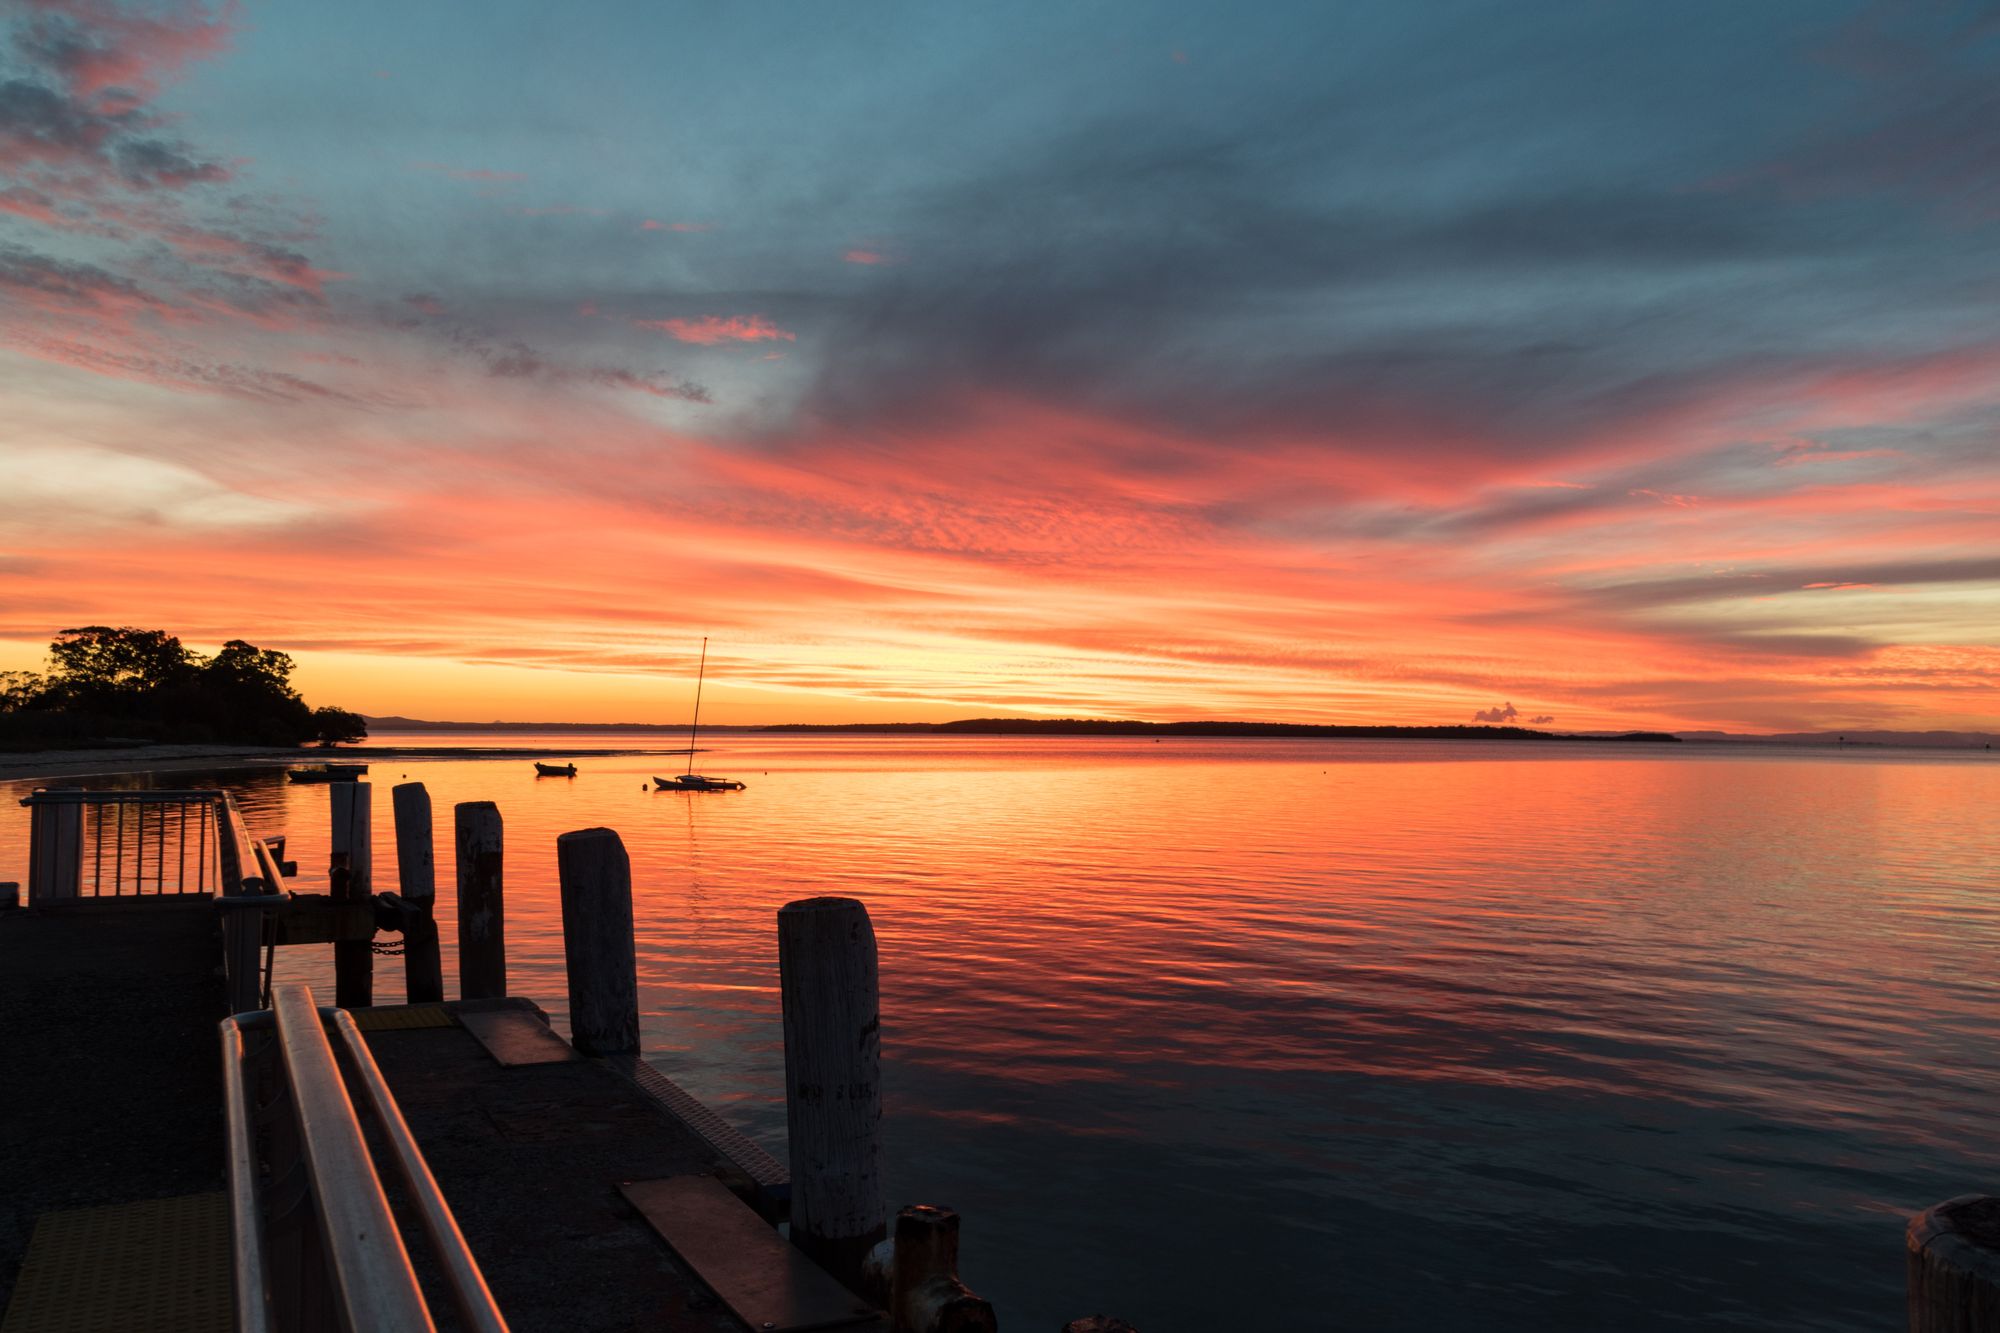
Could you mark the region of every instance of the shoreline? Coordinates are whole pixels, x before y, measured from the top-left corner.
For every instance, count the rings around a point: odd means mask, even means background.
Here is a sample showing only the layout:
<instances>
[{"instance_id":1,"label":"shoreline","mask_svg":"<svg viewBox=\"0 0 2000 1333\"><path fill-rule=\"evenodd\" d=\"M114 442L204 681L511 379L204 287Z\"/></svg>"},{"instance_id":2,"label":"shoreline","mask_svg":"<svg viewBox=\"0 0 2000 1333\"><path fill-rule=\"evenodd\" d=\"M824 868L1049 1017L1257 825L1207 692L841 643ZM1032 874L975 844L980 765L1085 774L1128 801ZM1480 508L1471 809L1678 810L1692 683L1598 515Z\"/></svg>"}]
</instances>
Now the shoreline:
<instances>
[{"instance_id":1,"label":"shoreline","mask_svg":"<svg viewBox=\"0 0 2000 1333\"><path fill-rule=\"evenodd\" d=\"M101 777L163 772L279 768L320 765L330 762L384 762L394 760L439 760L597 758L686 752L642 747L593 748L517 746L481 747L362 745L322 749L213 745L147 745L122 748L0 752L0 782L75 777Z\"/></svg>"}]
</instances>

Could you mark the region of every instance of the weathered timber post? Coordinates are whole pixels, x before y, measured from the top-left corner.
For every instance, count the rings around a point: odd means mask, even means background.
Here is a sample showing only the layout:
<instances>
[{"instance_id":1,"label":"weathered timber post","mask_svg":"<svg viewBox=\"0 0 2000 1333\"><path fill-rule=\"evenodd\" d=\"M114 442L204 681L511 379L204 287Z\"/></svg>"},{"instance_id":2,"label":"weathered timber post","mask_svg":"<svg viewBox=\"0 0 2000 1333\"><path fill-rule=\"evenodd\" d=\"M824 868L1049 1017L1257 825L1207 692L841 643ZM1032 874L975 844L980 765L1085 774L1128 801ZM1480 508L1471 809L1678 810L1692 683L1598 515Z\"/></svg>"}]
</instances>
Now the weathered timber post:
<instances>
[{"instance_id":1,"label":"weathered timber post","mask_svg":"<svg viewBox=\"0 0 2000 1333\"><path fill-rule=\"evenodd\" d=\"M1995 1333L2000 1330L2000 1198L1967 1194L1934 1206L1912 1218L1906 1230L1907 1272L1907 1316L1909 1333Z\"/></svg>"},{"instance_id":2,"label":"weathered timber post","mask_svg":"<svg viewBox=\"0 0 2000 1333\"><path fill-rule=\"evenodd\" d=\"M330 893L335 900L366 902L372 897L372 786L366 782L343 782L330 783L332 867ZM336 1005L342 1008L367 1007L373 1003L372 981L373 951L371 940L337 940L334 945Z\"/></svg>"},{"instance_id":3,"label":"weathered timber post","mask_svg":"<svg viewBox=\"0 0 2000 1333\"><path fill-rule=\"evenodd\" d=\"M32 804L30 822L30 859L28 889L29 905L79 898L83 868L84 803L59 799ZM49 793L81 792L81 787L44 788Z\"/></svg>"},{"instance_id":4,"label":"weathered timber post","mask_svg":"<svg viewBox=\"0 0 2000 1333\"><path fill-rule=\"evenodd\" d=\"M881 1114L878 966L876 941L865 906L854 899L825 897L791 902L777 913L792 1187L790 1226L793 1243L852 1288L860 1286L867 1252L886 1235L886 1213L881 1180L879 1130Z\"/></svg>"},{"instance_id":5,"label":"weathered timber post","mask_svg":"<svg viewBox=\"0 0 2000 1333\"><path fill-rule=\"evenodd\" d=\"M403 923L407 1002L414 1004L441 1002L444 998L438 929L435 918L435 878L432 811L427 789L419 782L399 784L392 789L392 805L396 836L399 895L406 905Z\"/></svg>"},{"instance_id":6,"label":"weathered timber post","mask_svg":"<svg viewBox=\"0 0 2000 1333\"><path fill-rule=\"evenodd\" d=\"M630 862L618 833L603 827L563 833L556 841L573 1046L587 1056L634 1052L640 1050Z\"/></svg>"},{"instance_id":7,"label":"weathered timber post","mask_svg":"<svg viewBox=\"0 0 2000 1333\"><path fill-rule=\"evenodd\" d=\"M994 1333L998 1325L991 1303L971 1293L958 1278L959 1217L952 1209L913 1204L900 1209L895 1224L889 1303L892 1333Z\"/></svg>"},{"instance_id":8,"label":"weathered timber post","mask_svg":"<svg viewBox=\"0 0 2000 1333\"><path fill-rule=\"evenodd\" d=\"M454 806L460 983L461 999L499 998L507 994L503 881L503 823L494 802L466 802Z\"/></svg>"}]
</instances>

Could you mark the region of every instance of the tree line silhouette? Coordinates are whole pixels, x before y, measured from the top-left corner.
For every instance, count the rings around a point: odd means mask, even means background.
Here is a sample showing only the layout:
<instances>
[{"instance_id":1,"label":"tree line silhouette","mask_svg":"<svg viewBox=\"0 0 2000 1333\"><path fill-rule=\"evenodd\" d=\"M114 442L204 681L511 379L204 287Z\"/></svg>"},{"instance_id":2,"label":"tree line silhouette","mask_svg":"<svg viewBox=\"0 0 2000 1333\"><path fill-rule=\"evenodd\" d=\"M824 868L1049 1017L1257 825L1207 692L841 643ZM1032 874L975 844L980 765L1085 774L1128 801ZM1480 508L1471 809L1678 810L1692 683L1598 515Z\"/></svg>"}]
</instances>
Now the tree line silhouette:
<instances>
[{"instance_id":1,"label":"tree line silhouette","mask_svg":"<svg viewBox=\"0 0 2000 1333\"><path fill-rule=\"evenodd\" d=\"M294 663L289 655L232 638L212 657L190 651L177 637L159 630L91 626L62 630L51 643L47 672L0 672L0 743L11 745L84 743L111 740L286 745L315 741L328 745L366 738L366 723L359 715L336 707L310 708L289 682Z\"/></svg>"}]
</instances>

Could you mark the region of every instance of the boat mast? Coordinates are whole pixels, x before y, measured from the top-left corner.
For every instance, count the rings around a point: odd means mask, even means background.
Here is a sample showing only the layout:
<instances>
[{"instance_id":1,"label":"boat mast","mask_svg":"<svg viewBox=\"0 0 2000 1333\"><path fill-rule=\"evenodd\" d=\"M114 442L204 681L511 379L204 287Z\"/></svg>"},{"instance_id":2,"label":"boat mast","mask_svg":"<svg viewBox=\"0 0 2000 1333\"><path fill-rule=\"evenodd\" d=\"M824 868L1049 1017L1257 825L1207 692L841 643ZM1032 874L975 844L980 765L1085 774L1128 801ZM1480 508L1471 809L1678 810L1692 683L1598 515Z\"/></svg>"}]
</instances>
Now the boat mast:
<instances>
[{"instance_id":1,"label":"boat mast","mask_svg":"<svg viewBox=\"0 0 2000 1333\"><path fill-rule=\"evenodd\" d=\"M694 703L694 708L690 731L690 742L686 772L691 775L693 758L695 751L695 739L698 726L699 708L703 675L705 674L705 659L707 636L703 637L700 661L698 668L697 690Z\"/></svg>"}]
</instances>

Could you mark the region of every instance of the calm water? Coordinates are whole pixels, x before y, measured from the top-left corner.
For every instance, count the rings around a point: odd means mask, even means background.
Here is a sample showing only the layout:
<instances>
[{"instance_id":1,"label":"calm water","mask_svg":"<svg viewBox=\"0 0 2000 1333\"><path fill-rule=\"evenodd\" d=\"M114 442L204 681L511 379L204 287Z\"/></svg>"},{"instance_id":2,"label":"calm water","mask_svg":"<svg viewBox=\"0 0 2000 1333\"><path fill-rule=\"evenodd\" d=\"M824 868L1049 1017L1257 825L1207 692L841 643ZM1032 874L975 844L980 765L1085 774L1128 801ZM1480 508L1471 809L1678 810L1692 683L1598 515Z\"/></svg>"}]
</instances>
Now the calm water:
<instances>
[{"instance_id":1,"label":"calm water","mask_svg":"<svg viewBox=\"0 0 2000 1333\"><path fill-rule=\"evenodd\" d=\"M421 778L438 808L447 868L451 803L495 799L507 823L511 986L563 1016L553 838L592 824L618 828L634 861L646 1051L657 1064L783 1156L774 912L790 898L839 893L867 901L881 941L891 1202L946 1202L964 1214L964 1272L1014 1330L1051 1328L1083 1312L1120 1312L1150 1333L1244 1327L1422 1329L1475 1320L1486 1329L1748 1327L1880 1330L1900 1325L1904 1215L1954 1193L2000 1189L2000 998L1994 983L2000 760L1974 755L1356 742L724 737L699 767L748 780L746 792L692 795L641 790L670 759L584 758L576 780L536 780L526 760L376 763L376 888L394 888L388 786ZM307 881L326 862L327 789L229 774L255 831L287 830ZM0 784L0 877L25 868L24 784ZM298 949L290 975L320 980L325 960ZM377 993L393 999L399 963L383 959Z\"/></svg>"}]
</instances>

